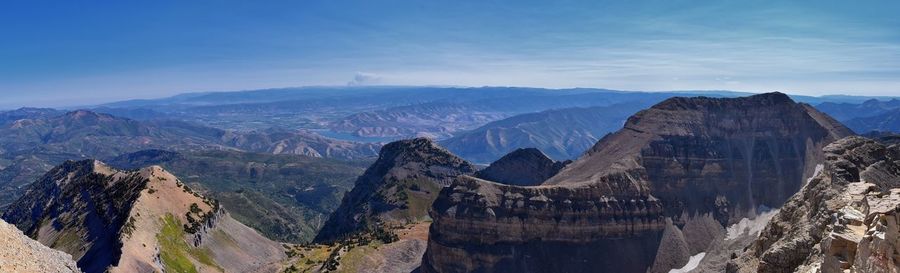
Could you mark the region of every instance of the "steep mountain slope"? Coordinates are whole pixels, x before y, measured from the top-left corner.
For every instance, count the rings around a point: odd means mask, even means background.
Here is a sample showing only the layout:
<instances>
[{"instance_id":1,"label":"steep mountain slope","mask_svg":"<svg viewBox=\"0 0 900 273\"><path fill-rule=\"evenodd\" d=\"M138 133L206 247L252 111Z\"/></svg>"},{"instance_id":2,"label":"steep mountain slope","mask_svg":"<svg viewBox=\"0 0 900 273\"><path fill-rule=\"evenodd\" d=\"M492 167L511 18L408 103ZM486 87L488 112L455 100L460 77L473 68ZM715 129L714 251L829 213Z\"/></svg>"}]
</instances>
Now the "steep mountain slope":
<instances>
[{"instance_id":1,"label":"steep mountain slope","mask_svg":"<svg viewBox=\"0 0 900 273\"><path fill-rule=\"evenodd\" d=\"M824 148L827 158L822 172L805 185L801 191L790 199L763 231L758 240L751 244L742 255L729 263L727 272L896 272L900 266L900 240L900 150L900 146L895 145L887 147L872 140L860 137L849 137L836 142Z\"/></svg>"},{"instance_id":2,"label":"steep mountain slope","mask_svg":"<svg viewBox=\"0 0 900 273\"><path fill-rule=\"evenodd\" d=\"M820 149L834 140L853 134L850 130L808 105L795 103L785 94L771 93L733 99L693 98L672 98L631 116L620 131L605 137L586 153L540 186L528 187L499 184L469 177L460 177L449 187L443 189L433 205L428 247L421 269L425 272L495 272L518 271L551 272L663 272L684 266L692 255L698 254L713 246L724 231L724 226L746 217L754 218L759 207L779 207L802 186L804 179L813 175L817 163L825 158Z\"/></svg>"},{"instance_id":3,"label":"steep mountain slope","mask_svg":"<svg viewBox=\"0 0 900 273\"><path fill-rule=\"evenodd\" d=\"M277 130L246 132L237 132L221 130L178 121L139 121L81 110L56 116L19 119L7 125L0 125L0 206L4 206L19 196L26 185L57 164L69 159L109 158L122 154L147 149L162 149L180 151L211 150L241 150L277 154L300 154L312 156L347 159L367 158L376 156L377 144L361 144L325 138L310 132Z\"/></svg>"},{"instance_id":4,"label":"steep mountain slope","mask_svg":"<svg viewBox=\"0 0 900 273\"><path fill-rule=\"evenodd\" d=\"M500 159L492 163L486 168L477 172L475 176L479 178L500 183L523 186L530 186L539 185L556 174L571 161L554 161L548 157L539 150L535 148L518 149L506 155Z\"/></svg>"},{"instance_id":5,"label":"steep mountain slope","mask_svg":"<svg viewBox=\"0 0 900 273\"><path fill-rule=\"evenodd\" d=\"M449 139L441 141L441 145L468 160L475 162L491 162L518 148L538 148L551 158L557 160L574 159L589 148L603 136L618 129L629 115L649 106L656 101L626 103L609 106L582 108L569 108L519 115L487 124L471 131L461 133Z\"/></svg>"},{"instance_id":6,"label":"steep mountain slope","mask_svg":"<svg viewBox=\"0 0 900 273\"><path fill-rule=\"evenodd\" d=\"M146 150L120 156L107 162L112 166L123 169L133 169L159 165L181 178L188 185L220 201L236 219L258 230L269 238L283 242L302 243L311 241L327 218L339 205L343 193L352 189L354 180L364 171L369 161L350 162L296 155L277 155L228 151L175 152L158 150Z\"/></svg>"},{"instance_id":7,"label":"steep mountain slope","mask_svg":"<svg viewBox=\"0 0 900 273\"><path fill-rule=\"evenodd\" d=\"M376 230L384 226L408 224L424 220L427 216L428 209L441 187L449 184L452 179L460 175L474 174L476 167L459 158L425 138L417 138L389 143L383 147L377 160L357 180L353 189L345 195L340 206L329 218L315 239L318 242L327 242L368 230Z\"/></svg>"},{"instance_id":8,"label":"steep mountain slope","mask_svg":"<svg viewBox=\"0 0 900 273\"><path fill-rule=\"evenodd\" d=\"M206 198L188 188L175 176L156 166L129 172L112 169L99 161L84 160L67 162L53 169L30 187L28 192L5 211L3 218L43 244L70 254L78 261L78 267L87 272L246 272L263 269L277 268L277 263L285 257L280 245L267 239L231 218L214 200Z\"/></svg>"},{"instance_id":9,"label":"steep mountain slope","mask_svg":"<svg viewBox=\"0 0 900 273\"><path fill-rule=\"evenodd\" d=\"M70 273L81 272L70 255L60 251L52 249L26 236L14 226L0 220L0 242L4 243L0 249L0 271L11 273L36 273L47 272Z\"/></svg>"},{"instance_id":10,"label":"steep mountain slope","mask_svg":"<svg viewBox=\"0 0 900 273\"><path fill-rule=\"evenodd\" d=\"M854 118L843 122L854 131L863 133L875 131L886 132L893 132L897 133L900 132L900 108L890 110L874 116Z\"/></svg>"}]
</instances>

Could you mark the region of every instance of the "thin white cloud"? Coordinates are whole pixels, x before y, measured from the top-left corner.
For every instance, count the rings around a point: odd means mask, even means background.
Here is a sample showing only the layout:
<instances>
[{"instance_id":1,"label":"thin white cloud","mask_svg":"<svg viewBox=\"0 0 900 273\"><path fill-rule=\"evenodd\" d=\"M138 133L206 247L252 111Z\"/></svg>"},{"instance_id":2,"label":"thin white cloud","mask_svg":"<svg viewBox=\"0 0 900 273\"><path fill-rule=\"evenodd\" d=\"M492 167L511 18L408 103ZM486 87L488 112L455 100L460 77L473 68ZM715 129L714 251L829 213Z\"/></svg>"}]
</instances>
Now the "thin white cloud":
<instances>
[{"instance_id":1,"label":"thin white cloud","mask_svg":"<svg viewBox=\"0 0 900 273\"><path fill-rule=\"evenodd\" d=\"M349 86L357 86L377 84L379 83L381 79L378 75L371 73L357 72L353 78L353 79L346 83Z\"/></svg>"}]
</instances>

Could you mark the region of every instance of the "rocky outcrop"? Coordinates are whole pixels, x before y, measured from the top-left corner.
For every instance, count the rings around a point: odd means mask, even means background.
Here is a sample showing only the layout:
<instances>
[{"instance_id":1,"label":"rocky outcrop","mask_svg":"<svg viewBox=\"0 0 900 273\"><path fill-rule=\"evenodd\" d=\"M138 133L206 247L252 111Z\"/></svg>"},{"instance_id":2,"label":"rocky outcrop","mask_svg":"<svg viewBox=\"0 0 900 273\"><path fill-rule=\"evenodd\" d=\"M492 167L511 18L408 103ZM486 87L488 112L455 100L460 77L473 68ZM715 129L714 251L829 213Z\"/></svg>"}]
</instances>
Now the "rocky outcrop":
<instances>
[{"instance_id":1,"label":"rocky outcrop","mask_svg":"<svg viewBox=\"0 0 900 273\"><path fill-rule=\"evenodd\" d=\"M820 148L853 132L807 105L795 103L784 94L771 93L735 99L689 98L672 98L630 117L622 130L605 137L583 156L539 186L527 187L505 185L464 177L442 191L430 212L434 222L431 227L428 249L421 268L425 272L497 272L516 271L539 272L645 272L652 267L653 272L665 272L703 248L712 246L712 240L723 233L723 226L745 217L752 217L759 206L780 207L814 173L816 164L825 158ZM667 221L673 222L667 233Z\"/></svg>"},{"instance_id":2,"label":"rocky outcrop","mask_svg":"<svg viewBox=\"0 0 900 273\"><path fill-rule=\"evenodd\" d=\"M793 196L741 256L729 262L728 272L896 272L900 266L900 239L900 162L900 146L895 145L888 147L875 141L860 137L849 137L836 142L825 148L827 158L823 171L812 179L799 193Z\"/></svg>"},{"instance_id":3,"label":"rocky outcrop","mask_svg":"<svg viewBox=\"0 0 900 273\"><path fill-rule=\"evenodd\" d=\"M357 180L353 189L345 195L340 206L329 218L315 239L318 243L333 241L352 234L365 231L385 225L401 225L423 220L428 216L427 212L441 187L449 185L454 178L460 175L471 175L476 171L475 166L459 158L425 137L389 143L382 148L378 159Z\"/></svg>"},{"instance_id":4,"label":"rocky outcrop","mask_svg":"<svg viewBox=\"0 0 900 273\"><path fill-rule=\"evenodd\" d=\"M81 272L70 255L60 251L52 249L26 236L14 226L0 220L0 242L2 242L2 247L0 247L0 272L17 273L36 273L47 272L70 273Z\"/></svg>"},{"instance_id":5,"label":"rocky outcrop","mask_svg":"<svg viewBox=\"0 0 900 273\"><path fill-rule=\"evenodd\" d=\"M500 183L513 185L528 186L539 185L560 171L563 167L572 161L555 161L549 158L539 150L535 148L520 148L508 154L497 161L493 162L486 168L476 173L475 176L479 178Z\"/></svg>"},{"instance_id":6,"label":"rocky outcrop","mask_svg":"<svg viewBox=\"0 0 900 273\"><path fill-rule=\"evenodd\" d=\"M43 244L72 255L79 267L86 272L245 272L271 267L284 257L281 246L264 238L253 230L233 220L214 200L206 198L184 185L177 177L157 166L148 167L133 171L120 171L94 160L67 161L55 168L39 181L33 183L27 194L10 206L3 215L4 219L14 224L26 234Z\"/></svg>"}]
</instances>

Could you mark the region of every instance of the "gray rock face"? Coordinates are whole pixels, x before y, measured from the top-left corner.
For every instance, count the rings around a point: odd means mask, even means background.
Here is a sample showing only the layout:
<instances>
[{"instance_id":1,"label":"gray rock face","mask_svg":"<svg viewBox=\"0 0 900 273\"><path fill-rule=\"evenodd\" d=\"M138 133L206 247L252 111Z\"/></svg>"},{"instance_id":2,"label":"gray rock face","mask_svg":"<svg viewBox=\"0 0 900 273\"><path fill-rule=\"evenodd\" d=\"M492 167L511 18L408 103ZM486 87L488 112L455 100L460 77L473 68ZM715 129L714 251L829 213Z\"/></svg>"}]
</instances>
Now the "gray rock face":
<instances>
[{"instance_id":1,"label":"gray rock face","mask_svg":"<svg viewBox=\"0 0 900 273\"><path fill-rule=\"evenodd\" d=\"M463 177L441 192L430 213L433 219L428 247L422 268L424 272L645 272L652 267L655 272L664 272L705 246L710 248L712 237L721 236L722 226L754 213L757 206L779 207L813 174L816 164L825 158L820 148L853 132L807 105L795 103L784 94L772 93L733 99L691 98L672 98L629 118L623 129L602 139L587 153L541 185L532 187L501 185L487 181ZM665 232L668 219L678 231ZM710 217L721 226L713 229L705 217ZM661 249L661 246L688 250ZM688 222L701 221L689 227Z\"/></svg>"},{"instance_id":2,"label":"gray rock face","mask_svg":"<svg viewBox=\"0 0 900 273\"><path fill-rule=\"evenodd\" d=\"M134 203L147 182L145 178L132 174L115 177L105 174L99 162L92 160L69 161L53 169L33 184L25 195L7 208L1 218L15 225L26 234L67 253L71 253L81 269L87 272L102 272L120 258L122 245L119 236Z\"/></svg>"},{"instance_id":3,"label":"gray rock face","mask_svg":"<svg viewBox=\"0 0 900 273\"><path fill-rule=\"evenodd\" d=\"M793 196L770 222L760 235L741 256L729 262L727 272L896 272L900 265L900 228L900 163L900 146L895 145L888 147L872 140L860 137L849 137L836 142L825 148L827 158L823 171L815 177L797 194Z\"/></svg>"},{"instance_id":4,"label":"gray rock face","mask_svg":"<svg viewBox=\"0 0 900 273\"><path fill-rule=\"evenodd\" d=\"M81 272L70 255L60 251L54 250L26 236L14 226L0 220L0 243L2 243L2 247L0 247L0 272L17 273L30 273L47 272L72 273Z\"/></svg>"},{"instance_id":5,"label":"gray rock face","mask_svg":"<svg viewBox=\"0 0 900 273\"><path fill-rule=\"evenodd\" d=\"M530 186L539 185L557 173L572 161L554 161L548 157L539 150L535 148L522 148L514 151L494 162L488 167L476 173L476 177L487 180L505 184L525 186Z\"/></svg>"},{"instance_id":6,"label":"gray rock face","mask_svg":"<svg viewBox=\"0 0 900 273\"><path fill-rule=\"evenodd\" d=\"M389 143L383 147L377 160L357 180L353 189L345 195L340 206L329 218L315 239L318 242L328 242L387 223L400 224L415 222L427 216L428 209L442 187L448 185L456 176L475 174L475 166L456 156L425 137Z\"/></svg>"}]
</instances>

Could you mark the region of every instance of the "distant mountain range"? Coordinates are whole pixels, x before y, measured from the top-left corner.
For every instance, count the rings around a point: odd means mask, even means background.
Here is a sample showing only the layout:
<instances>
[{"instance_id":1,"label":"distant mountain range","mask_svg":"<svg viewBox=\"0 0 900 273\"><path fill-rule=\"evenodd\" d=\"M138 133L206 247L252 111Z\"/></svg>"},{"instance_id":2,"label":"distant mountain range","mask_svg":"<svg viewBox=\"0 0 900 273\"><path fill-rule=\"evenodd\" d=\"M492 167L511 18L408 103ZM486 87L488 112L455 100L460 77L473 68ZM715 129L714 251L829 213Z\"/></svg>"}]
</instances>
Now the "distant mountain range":
<instances>
[{"instance_id":1,"label":"distant mountain range","mask_svg":"<svg viewBox=\"0 0 900 273\"><path fill-rule=\"evenodd\" d=\"M553 89L513 87L433 87L411 86L370 86L366 87L308 87L222 92L191 93L160 99L123 101L96 106L95 111L137 119L157 119L162 118L196 122L217 128L242 130L265 129L276 127L295 129L328 130L334 132L336 137L377 142L414 137L427 136L443 139L506 117L563 108L606 106L637 101L656 102L675 96L733 97L750 95L751 93L727 91L688 91L630 92L591 88ZM871 99L886 99L881 97L847 96L840 95L815 97L795 95L794 100L817 105L823 103L859 103Z\"/></svg>"},{"instance_id":2,"label":"distant mountain range","mask_svg":"<svg viewBox=\"0 0 900 273\"><path fill-rule=\"evenodd\" d=\"M875 131L886 132L893 132L897 133L900 132L900 107L894 109L888 110L873 116L859 117L845 121L845 124L849 127L858 132L863 133Z\"/></svg>"},{"instance_id":3,"label":"distant mountain range","mask_svg":"<svg viewBox=\"0 0 900 273\"><path fill-rule=\"evenodd\" d=\"M0 205L8 204L20 194L26 185L57 164L67 160L94 158L112 158L122 154L148 149L161 149L177 151L222 150L244 151L274 154L289 154L346 159L362 159L374 157L380 145L356 143L325 138L306 131L275 130L242 132L218 129L181 121L167 120L140 121L82 110L63 113L41 109L24 116L18 113L17 119L0 124L0 194Z\"/></svg>"},{"instance_id":4,"label":"distant mountain range","mask_svg":"<svg viewBox=\"0 0 900 273\"><path fill-rule=\"evenodd\" d=\"M844 102L840 103L830 102L826 102L816 105L819 110L829 114L836 119L842 121L853 120L851 119L869 117L879 115L894 109L900 108L900 99L883 100L871 99L860 103L850 103Z\"/></svg>"},{"instance_id":5,"label":"distant mountain range","mask_svg":"<svg viewBox=\"0 0 900 273\"><path fill-rule=\"evenodd\" d=\"M822 103L816 106L820 110L834 117L845 124L856 132L862 134L874 131L889 132L900 132L900 99L895 98L888 100L879 100L873 99L867 100L861 103L834 103L830 102Z\"/></svg>"},{"instance_id":6,"label":"distant mountain range","mask_svg":"<svg viewBox=\"0 0 900 273\"><path fill-rule=\"evenodd\" d=\"M558 160L575 159L605 135L620 128L627 117L656 102L654 101L638 101L608 106L581 108L567 108L520 115L489 123L476 129L464 132L440 142L444 147L471 161L481 163L489 163L518 148L537 148L553 159Z\"/></svg>"}]
</instances>

